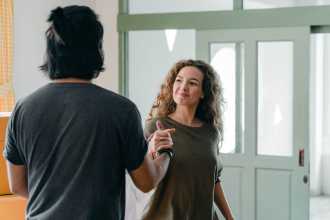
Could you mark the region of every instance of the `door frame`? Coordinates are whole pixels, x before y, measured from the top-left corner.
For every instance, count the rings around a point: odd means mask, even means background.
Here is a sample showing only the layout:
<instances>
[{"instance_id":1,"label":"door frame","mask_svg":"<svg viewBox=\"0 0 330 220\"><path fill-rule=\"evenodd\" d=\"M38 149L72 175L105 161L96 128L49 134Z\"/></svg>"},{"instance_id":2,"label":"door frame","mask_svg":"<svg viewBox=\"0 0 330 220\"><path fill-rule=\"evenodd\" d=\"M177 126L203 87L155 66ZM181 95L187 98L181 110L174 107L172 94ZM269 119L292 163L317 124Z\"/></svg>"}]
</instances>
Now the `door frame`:
<instances>
[{"instance_id":1,"label":"door frame","mask_svg":"<svg viewBox=\"0 0 330 220\"><path fill-rule=\"evenodd\" d=\"M293 28L274 28L215 30L205 30L197 31L196 36L196 58L204 60L211 61L211 56L209 48L210 43L244 43L244 75L244 116L245 132L243 138L244 153L222 154L224 167L238 168L242 170L240 179L242 180L241 188L242 194L240 215L239 219L257 219L257 208L255 203L249 202L252 197L252 201L257 201L257 192L256 188L257 180L257 170L262 169L292 172L291 182L291 202L290 219L295 219L308 220L309 216L309 182L305 185L302 180L305 175L309 179L309 162L307 159L303 167L299 167L299 150L304 149L304 156L309 159L309 74L310 70L309 65L310 59L309 55L310 51L309 47L303 46L310 43L310 32L309 27L297 27ZM288 41L293 41L293 80L292 129L292 156L288 157L276 156L265 156L257 154L258 116L258 68L257 64L258 56L258 52L257 45L259 41L265 42ZM240 79L241 73L237 73L237 78L236 86L239 93L240 91ZM241 112L236 110L236 118L240 118ZM238 126L235 132L240 134L240 126ZM236 62L238 68L242 65ZM236 103L240 103L240 100L235 100Z\"/></svg>"},{"instance_id":2,"label":"door frame","mask_svg":"<svg viewBox=\"0 0 330 220\"><path fill-rule=\"evenodd\" d=\"M219 29L238 29L261 28L288 27L309 26L312 33L330 33L330 6L314 6L267 9L243 9L243 0L233 0L233 11L216 11L194 12L161 13L145 14L129 14L129 0L118 0L119 9L119 13L117 17L117 29L119 36L119 79L118 92L124 96L128 96L128 80L129 82L127 63L128 65L128 32L132 31L147 30L182 29L206 30Z\"/></svg>"},{"instance_id":3,"label":"door frame","mask_svg":"<svg viewBox=\"0 0 330 220\"><path fill-rule=\"evenodd\" d=\"M216 11L194 12L161 13L145 14L129 14L128 6L129 0L118 0L119 12L117 19L117 30L119 34L119 93L128 97L128 83L129 79L128 74L128 34L130 31L149 30L180 29L208 30L223 29L221 30L236 29L271 28L305 26L309 27L310 33L330 33L330 6L314 6L268 9L259 9L247 10L243 9L243 0L233 0L233 11ZM309 163L308 152L305 152L305 163ZM305 113L299 112L295 117ZM306 95L308 99L310 97Z\"/></svg>"}]
</instances>

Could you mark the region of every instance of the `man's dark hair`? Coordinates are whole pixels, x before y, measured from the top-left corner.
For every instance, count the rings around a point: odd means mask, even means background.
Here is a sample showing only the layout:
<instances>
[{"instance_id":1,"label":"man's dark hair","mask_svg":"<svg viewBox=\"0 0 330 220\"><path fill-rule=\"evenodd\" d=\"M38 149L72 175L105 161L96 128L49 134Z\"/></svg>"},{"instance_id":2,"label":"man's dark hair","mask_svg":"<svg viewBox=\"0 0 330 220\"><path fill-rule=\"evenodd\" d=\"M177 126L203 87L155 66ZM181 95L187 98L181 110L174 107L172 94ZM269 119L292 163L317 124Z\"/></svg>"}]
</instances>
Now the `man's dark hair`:
<instances>
[{"instance_id":1,"label":"man's dark hair","mask_svg":"<svg viewBox=\"0 0 330 220\"><path fill-rule=\"evenodd\" d=\"M47 46L45 62L40 68L43 71L48 75L50 79L58 79L71 77L90 80L90 79L98 77L99 73L104 70L103 66L104 58L102 47L103 31L103 26L98 20L97 16L89 7L83 6L69 6L64 8L58 7L52 10L48 20L51 24L46 32Z\"/></svg>"}]
</instances>

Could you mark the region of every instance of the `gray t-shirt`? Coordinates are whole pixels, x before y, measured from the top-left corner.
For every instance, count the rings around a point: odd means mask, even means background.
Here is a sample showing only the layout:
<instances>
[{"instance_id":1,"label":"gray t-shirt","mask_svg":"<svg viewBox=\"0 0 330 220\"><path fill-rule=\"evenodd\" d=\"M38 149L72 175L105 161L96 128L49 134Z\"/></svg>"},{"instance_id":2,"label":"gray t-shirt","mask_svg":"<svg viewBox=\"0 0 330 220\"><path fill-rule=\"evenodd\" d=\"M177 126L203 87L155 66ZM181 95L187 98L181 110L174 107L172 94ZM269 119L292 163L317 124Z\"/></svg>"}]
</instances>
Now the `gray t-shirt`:
<instances>
[{"instance_id":1,"label":"gray t-shirt","mask_svg":"<svg viewBox=\"0 0 330 220\"><path fill-rule=\"evenodd\" d=\"M8 124L4 155L7 160L16 165L25 165L27 170L29 198L25 217L30 220L120 220L124 219L125 199L125 170L131 171L139 167L142 162L147 151L147 144L144 137L139 113L135 105L129 100L110 91L89 83L50 83L36 91L21 101L17 103Z\"/></svg>"},{"instance_id":2,"label":"gray t-shirt","mask_svg":"<svg viewBox=\"0 0 330 220\"><path fill-rule=\"evenodd\" d=\"M218 130L210 124L205 123L200 127L190 127L179 123L168 117L156 118L151 120L146 124L145 135L148 136L156 130L156 121L160 120L165 128L174 128L176 129L172 136L175 155L170 164L166 176L157 187L151 199L144 215L143 220L213 220L218 218L215 213L214 200L214 193L215 183L220 177L223 166L220 157L219 146L220 136Z\"/></svg>"}]
</instances>

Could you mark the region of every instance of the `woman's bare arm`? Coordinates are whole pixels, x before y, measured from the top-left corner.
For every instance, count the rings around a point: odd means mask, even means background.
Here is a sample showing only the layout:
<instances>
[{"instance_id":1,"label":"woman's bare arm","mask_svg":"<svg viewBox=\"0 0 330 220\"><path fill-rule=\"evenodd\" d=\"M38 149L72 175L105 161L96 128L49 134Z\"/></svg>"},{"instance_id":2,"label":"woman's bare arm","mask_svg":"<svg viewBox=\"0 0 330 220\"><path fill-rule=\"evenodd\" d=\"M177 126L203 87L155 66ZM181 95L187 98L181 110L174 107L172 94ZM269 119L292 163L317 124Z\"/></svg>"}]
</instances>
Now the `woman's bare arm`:
<instances>
[{"instance_id":1,"label":"woman's bare arm","mask_svg":"<svg viewBox=\"0 0 330 220\"><path fill-rule=\"evenodd\" d=\"M233 220L234 218L232 214L231 210L227 201L220 182L218 182L215 184L214 193L214 199L216 204L220 210L222 214L226 220Z\"/></svg>"}]
</instances>

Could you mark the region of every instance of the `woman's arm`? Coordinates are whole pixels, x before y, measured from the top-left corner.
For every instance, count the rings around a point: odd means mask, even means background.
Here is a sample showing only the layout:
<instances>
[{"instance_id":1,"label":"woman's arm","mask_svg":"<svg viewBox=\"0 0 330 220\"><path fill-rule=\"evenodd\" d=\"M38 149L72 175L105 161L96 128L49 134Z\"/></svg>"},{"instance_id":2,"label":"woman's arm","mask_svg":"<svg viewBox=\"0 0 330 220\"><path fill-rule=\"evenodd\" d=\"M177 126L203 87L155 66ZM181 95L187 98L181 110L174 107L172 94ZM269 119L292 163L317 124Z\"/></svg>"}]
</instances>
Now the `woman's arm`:
<instances>
[{"instance_id":1,"label":"woman's arm","mask_svg":"<svg viewBox=\"0 0 330 220\"><path fill-rule=\"evenodd\" d=\"M231 210L227 201L220 182L218 182L215 184L214 193L214 199L216 204L220 210L222 214L225 218L227 220L233 220L234 218L232 214Z\"/></svg>"}]
</instances>

